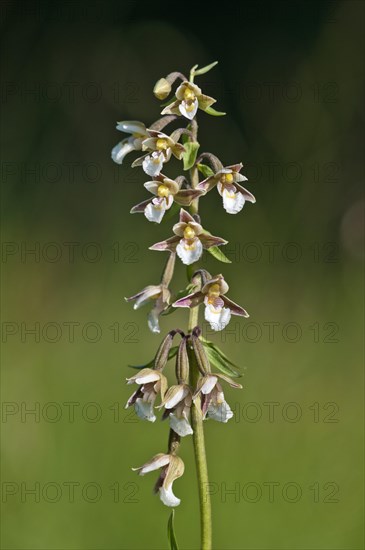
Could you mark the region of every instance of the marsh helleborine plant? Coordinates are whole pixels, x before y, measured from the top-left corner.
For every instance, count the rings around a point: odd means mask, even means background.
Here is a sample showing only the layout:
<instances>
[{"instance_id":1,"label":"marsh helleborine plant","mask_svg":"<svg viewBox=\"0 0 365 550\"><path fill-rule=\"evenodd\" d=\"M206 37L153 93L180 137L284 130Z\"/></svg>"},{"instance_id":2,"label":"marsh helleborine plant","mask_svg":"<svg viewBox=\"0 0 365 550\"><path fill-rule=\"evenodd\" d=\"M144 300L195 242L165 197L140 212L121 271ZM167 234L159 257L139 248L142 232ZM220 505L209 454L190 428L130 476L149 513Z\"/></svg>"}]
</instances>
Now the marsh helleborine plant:
<instances>
[{"instance_id":1,"label":"marsh helleborine plant","mask_svg":"<svg viewBox=\"0 0 365 550\"><path fill-rule=\"evenodd\" d=\"M120 165L128 153L139 150L144 154L133 162L132 167L140 166L149 178L144 184L149 196L131 209L131 213L142 213L149 222L161 223L166 213L173 208L179 216L178 220L167 233L166 239L151 245L150 250L167 252L168 258L159 283L150 285L125 300L133 301L135 310L149 302L148 325L152 332L160 333L159 318L177 308L189 308L190 312L187 332L177 328L170 330L161 343L154 359L127 380L127 384L136 384L137 388L128 401L126 407L134 406L137 416L153 423L156 419L155 410L162 411L162 419L168 419L170 428L167 452L159 452L136 470L140 476L159 469L160 473L154 490L166 506L177 507L181 500L173 493L173 482L184 474L184 464L178 454L181 438L192 436L194 443L201 511L201 546L203 550L211 549L211 511L209 497L206 491L208 479L203 427L203 421L209 418L225 423L234 415L225 399L222 383L226 383L235 388L243 388L231 378L240 376L234 365L215 344L204 339L198 323L199 306L204 305L204 318L215 332L225 328L233 315L249 317L244 309L227 297L229 288L223 274L212 275L198 265L204 249L223 262L230 263L219 247L228 243L225 239L211 234L202 222L198 212L199 200L215 187L222 198L224 210L229 214L239 214L246 201L254 203L256 198L241 185L247 178L241 174L242 163L224 165L213 153L199 153L197 114L201 110L209 115L220 116L226 114L216 111L212 106L216 100L204 94L194 82L194 78L207 72L217 64L213 63L201 69L196 66L191 69L189 80L179 72L172 73L156 82L153 95L164 101L171 95L174 82L180 81L172 98L165 103L159 119L147 128L141 121L118 121L117 129L129 135L112 149L112 159ZM169 289L174 272L176 256L188 267L188 283L186 288L175 294ZM168 176L168 164L172 156L182 162L182 167L189 177L183 175L173 178ZM169 387L164 371L169 360L176 356L176 384ZM166 127L172 125L179 126L170 133L166 133ZM180 338L179 345L172 345L175 337ZM158 397L161 403L156 407L155 402Z\"/></svg>"}]
</instances>

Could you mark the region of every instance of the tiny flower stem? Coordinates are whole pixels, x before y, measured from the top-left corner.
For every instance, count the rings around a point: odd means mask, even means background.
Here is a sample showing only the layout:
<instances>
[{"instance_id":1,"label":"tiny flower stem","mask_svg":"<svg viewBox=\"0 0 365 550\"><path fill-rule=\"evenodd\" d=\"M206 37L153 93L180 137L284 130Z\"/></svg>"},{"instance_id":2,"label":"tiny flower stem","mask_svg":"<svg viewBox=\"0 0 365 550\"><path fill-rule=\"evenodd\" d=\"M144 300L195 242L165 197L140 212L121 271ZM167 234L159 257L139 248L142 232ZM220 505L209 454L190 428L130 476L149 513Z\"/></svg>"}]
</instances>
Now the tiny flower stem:
<instances>
[{"instance_id":1,"label":"tiny flower stem","mask_svg":"<svg viewBox=\"0 0 365 550\"><path fill-rule=\"evenodd\" d=\"M193 432L193 440L198 483L200 506L201 538L201 550L211 550L212 546L212 524L210 494L207 491L209 481L205 445L203 421L199 399L193 405L191 409L191 420ZM189 351L190 363L190 383L191 387L195 388L200 375L198 365L191 347ZM188 330L190 334L198 324L199 306L189 309L189 315ZM190 169L191 184L192 188L196 188L199 182L199 174L196 164ZM190 211L191 215L198 214L199 204L199 199L195 198L190 207ZM198 127L195 118L191 125L195 140L197 139Z\"/></svg>"}]
</instances>

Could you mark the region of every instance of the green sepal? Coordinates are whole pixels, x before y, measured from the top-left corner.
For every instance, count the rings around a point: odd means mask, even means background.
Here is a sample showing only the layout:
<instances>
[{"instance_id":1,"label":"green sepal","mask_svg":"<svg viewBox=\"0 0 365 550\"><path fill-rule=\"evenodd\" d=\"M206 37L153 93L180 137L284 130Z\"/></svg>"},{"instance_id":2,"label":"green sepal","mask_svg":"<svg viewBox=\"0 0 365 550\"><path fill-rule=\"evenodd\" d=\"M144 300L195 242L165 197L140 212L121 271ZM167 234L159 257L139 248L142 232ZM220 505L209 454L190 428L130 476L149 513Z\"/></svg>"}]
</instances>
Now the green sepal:
<instances>
[{"instance_id":1,"label":"green sepal","mask_svg":"<svg viewBox=\"0 0 365 550\"><path fill-rule=\"evenodd\" d=\"M202 173L205 178L209 177L214 175L214 171L207 165L198 163L197 165L197 169L198 169L200 173Z\"/></svg>"},{"instance_id":2,"label":"green sepal","mask_svg":"<svg viewBox=\"0 0 365 550\"><path fill-rule=\"evenodd\" d=\"M168 522L167 533L170 549L171 550L179 550L176 538L174 527L174 521L175 511L176 510L172 509Z\"/></svg>"},{"instance_id":3,"label":"green sepal","mask_svg":"<svg viewBox=\"0 0 365 550\"><path fill-rule=\"evenodd\" d=\"M212 107L210 106L205 109L204 112L212 116L223 116L227 114L225 112L221 112L216 110Z\"/></svg>"},{"instance_id":4,"label":"green sepal","mask_svg":"<svg viewBox=\"0 0 365 550\"><path fill-rule=\"evenodd\" d=\"M152 368L154 367L155 359L154 357L151 361L146 364L142 365L128 365L128 367L135 369L140 370L144 368ZM169 360L176 356L176 355L178 351L178 346L173 346L169 351L168 360Z\"/></svg>"},{"instance_id":5,"label":"green sepal","mask_svg":"<svg viewBox=\"0 0 365 550\"><path fill-rule=\"evenodd\" d=\"M197 155L198 150L200 146L199 142L193 141L189 141L184 144L184 146L186 150L182 157L183 159L183 166L185 171L190 169L191 168L192 168L195 163Z\"/></svg>"}]
</instances>

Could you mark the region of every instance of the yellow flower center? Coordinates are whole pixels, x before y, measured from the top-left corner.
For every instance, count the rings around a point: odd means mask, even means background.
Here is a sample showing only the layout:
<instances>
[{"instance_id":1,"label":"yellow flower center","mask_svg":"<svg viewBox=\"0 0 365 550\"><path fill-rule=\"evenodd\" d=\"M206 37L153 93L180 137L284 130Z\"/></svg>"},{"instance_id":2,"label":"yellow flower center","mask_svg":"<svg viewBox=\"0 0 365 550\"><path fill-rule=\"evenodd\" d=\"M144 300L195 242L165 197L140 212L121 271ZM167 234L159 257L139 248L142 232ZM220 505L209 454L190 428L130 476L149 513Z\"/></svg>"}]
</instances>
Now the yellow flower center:
<instances>
[{"instance_id":1,"label":"yellow flower center","mask_svg":"<svg viewBox=\"0 0 365 550\"><path fill-rule=\"evenodd\" d=\"M157 193L159 197L168 197L169 195L169 189L166 185L162 184L158 187Z\"/></svg>"},{"instance_id":2,"label":"yellow flower center","mask_svg":"<svg viewBox=\"0 0 365 550\"><path fill-rule=\"evenodd\" d=\"M232 173L227 173L222 175L221 180L221 181L224 185L225 183L230 184L234 181L234 178Z\"/></svg>"},{"instance_id":3,"label":"yellow flower center","mask_svg":"<svg viewBox=\"0 0 365 550\"><path fill-rule=\"evenodd\" d=\"M188 88L186 88L184 92L184 97L185 101L194 101L195 99L195 95L193 91Z\"/></svg>"},{"instance_id":4,"label":"yellow flower center","mask_svg":"<svg viewBox=\"0 0 365 550\"><path fill-rule=\"evenodd\" d=\"M188 225L184 230L184 237L185 239L190 240L194 239L195 235L196 235L194 230L192 227Z\"/></svg>"},{"instance_id":5,"label":"yellow flower center","mask_svg":"<svg viewBox=\"0 0 365 550\"><path fill-rule=\"evenodd\" d=\"M158 138L156 141L156 148L159 150L166 150L168 147L168 143L166 139L164 138Z\"/></svg>"},{"instance_id":6,"label":"yellow flower center","mask_svg":"<svg viewBox=\"0 0 365 550\"><path fill-rule=\"evenodd\" d=\"M210 303L214 301L214 299L219 297L220 295L220 285L216 283L209 287L208 293L209 301Z\"/></svg>"}]
</instances>

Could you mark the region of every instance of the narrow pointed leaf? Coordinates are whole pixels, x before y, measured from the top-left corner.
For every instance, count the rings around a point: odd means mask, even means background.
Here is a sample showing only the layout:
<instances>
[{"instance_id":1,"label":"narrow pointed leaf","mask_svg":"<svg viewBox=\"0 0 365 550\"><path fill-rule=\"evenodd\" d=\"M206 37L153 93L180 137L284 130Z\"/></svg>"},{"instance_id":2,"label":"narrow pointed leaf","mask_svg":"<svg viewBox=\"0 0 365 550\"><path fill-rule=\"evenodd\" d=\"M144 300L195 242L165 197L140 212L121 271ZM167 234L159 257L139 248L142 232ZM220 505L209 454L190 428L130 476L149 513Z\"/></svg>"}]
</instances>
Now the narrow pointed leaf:
<instances>
[{"instance_id":1,"label":"narrow pointed leaf","mask_svg":"<svg viewBox=\"0 0 365 550\"><path fill-rule=\"evenodd\" d=\"M243 376L242 375L236 366L217 348L213 345L207 345L204 341L203 344L211 366L217 369L224 374L235 378Z\"/></svg>"},{"instance_id":2,"label":"narrow pointed leaf","mask_svg":"<svg viewBox=\"0 0 365 550\"><path fill-rule=\"evenodd\" d=\"M194 70L194 75L197 76L207 73L209 71L218 64L218 61L216 61L200 69L196 70Z\"/></svg>"},{"instance_id":3,"label":"narrow pointed leaf","mask_svg":"<svg viewBox=\"0 0 365 550\"><path fill-rule=\"evenodd\" d=\"M213 256L213 257L220 261L224 263L232 263L231 261L218 246L214 246L206 250Z\"/></svg>"},{"instance_id":4,"label":"narrow pointed leaf","mask_svg":"<svg viewBox=\"0 0 365 550\"><path fill-rule=\"evenodd\" d=\"M170 550L179 550L176 538L174 527L174 522L175 510L173 509L169 518L168 523L168 528L167 533L169 542Z\"/></svg>"},{"instance_id":5,"label":"narrow pointed leaf","mask_svg":"<svg viewBox=\"0 0 365 550\"><path fill-rule=\"evenodd\" d=\"M202 173L205 178L209 177L214 175L214 171L207 165L198 163L197 166L198 170Z\"/></svg>"},{"instance_id":6,"label":"narrow pointed leaf","mask_svg":"<svg viewBox=\"0 0 365 550\"><path fill-rule=\"evenodd\" d=\"M221 112L216 110L212 107L207 107L205 110L206 113L213 116L223 116L227 114L225 112Z\"/></svg>"}]
</instances>

